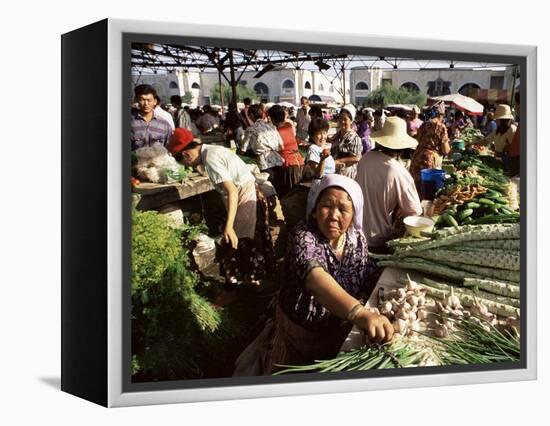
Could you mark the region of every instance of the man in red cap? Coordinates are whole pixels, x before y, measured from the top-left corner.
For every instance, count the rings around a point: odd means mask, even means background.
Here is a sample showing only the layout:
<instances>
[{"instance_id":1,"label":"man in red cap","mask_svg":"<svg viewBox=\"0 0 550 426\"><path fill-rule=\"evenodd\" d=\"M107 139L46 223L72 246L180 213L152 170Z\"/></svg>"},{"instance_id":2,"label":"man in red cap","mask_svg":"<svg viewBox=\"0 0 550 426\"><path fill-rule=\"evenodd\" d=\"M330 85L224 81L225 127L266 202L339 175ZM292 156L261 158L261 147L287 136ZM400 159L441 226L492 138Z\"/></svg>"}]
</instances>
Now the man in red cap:
<instances>
[{"instance_id":1,"label":"man in red cap","mask_svg":"<svg viewBox=\"0 0 550 426\"><path fill-rule=\"evenodd\" d=\"M203 144L193 138L192 133L186 129L177 128L171 138L168 149L177 160L187 166L203 165L209 178L222 197L227 211L227 216L223 234L229 250L224 250L222 257L222 264L227 283L235 284L239 281L257 282L259 278L265 276L267 266L272 256L272 249L269 231L264 220L258 220L258 216L267 217L267 205L264 196L258 193L255 183L255 179L247 165L235 154L230 150L221 146ZM257 208L257 203L261 203L261 208Z\"/></svg>"},{"instance_id":2,"label":"man in red cap","mask_svg":"<svg viewBox=\"0 0 550 426\"><path fill-rule=\"evenodd\" d=\"M182 162L187 166L193 166L197 164L197 160L200 153L200 148L198 153L194 153L192 149L200 146L200 142L194 139L192 132L184 128L176 128L170 139L167 149L169 150L178 162ZM193 144L193 147L188 145Z\"/></svg>"}]
</instances>

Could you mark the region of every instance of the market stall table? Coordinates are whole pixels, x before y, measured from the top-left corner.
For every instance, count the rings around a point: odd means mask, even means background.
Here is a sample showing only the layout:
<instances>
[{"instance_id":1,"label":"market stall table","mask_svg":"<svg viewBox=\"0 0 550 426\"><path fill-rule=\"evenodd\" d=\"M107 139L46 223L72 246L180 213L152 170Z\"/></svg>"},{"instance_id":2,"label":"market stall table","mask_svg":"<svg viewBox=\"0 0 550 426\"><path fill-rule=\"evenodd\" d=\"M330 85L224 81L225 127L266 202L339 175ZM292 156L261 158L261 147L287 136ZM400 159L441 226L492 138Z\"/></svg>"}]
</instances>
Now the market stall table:
<instances>
[{"instance_id":1,"label":"market stall table","mask_svg":"<svg viewBox=\"0 0 550 426\"><path fill-rule=\"evenodd\" d=\"M203 144L220 145L225 146L226 142L226 138L224 133L218 132L213 132L208 134L200 136L201 141Z\"/></svg>"},{"instance_id":2,"label":"market stall table","mask_svg":"<svg viewBox=\"0 0 550 426\"><path fill-rule=\"evenodd\" d=\"M136 207L140 210L147 210L156 209L168 204L176 202L204 193L215 190L209 178L198 173L194 172L187 177L183 183L162 184L150 183L141 183L134 187L134 192L143 196Z\"/></svg>"}]
</instances>

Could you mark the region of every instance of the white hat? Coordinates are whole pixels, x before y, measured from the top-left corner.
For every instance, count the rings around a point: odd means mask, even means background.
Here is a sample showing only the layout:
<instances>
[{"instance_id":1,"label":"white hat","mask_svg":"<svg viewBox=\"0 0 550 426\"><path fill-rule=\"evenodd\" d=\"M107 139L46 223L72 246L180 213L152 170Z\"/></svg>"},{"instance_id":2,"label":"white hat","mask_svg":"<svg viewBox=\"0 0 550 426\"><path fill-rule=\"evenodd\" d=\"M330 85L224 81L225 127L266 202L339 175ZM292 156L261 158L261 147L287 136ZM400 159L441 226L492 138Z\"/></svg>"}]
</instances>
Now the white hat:
<instances>
[{"instance_id":1,"label":"white hat","mask_svg":"<svg viewBox=\"0 0 550 426\"><path fill-rule=\"evenodd\" d=\"M352 118L352 121L355 120L356 113L356 109L354 105L350 104L347 104L342 107L342 110L345 110L349 112Z\"/></svg>"},{"instance_id":2,"label":"white hat","mask_svg":"<svg viewBox=\"0 0 550 426\"><path fill-rule=\"evenodd\" d=\"M418 141L407 134L407 126L406 121L396 116L392 116L387 118L382 129L376 132L373 132L369 137L382 146L391 149L404 149L409 148L414 149L418 145Z\"/></svg>"},{"instance_id":3,"label":"white hat","mask_svg":"<svg viewBox=\"0 0 550 426\"><path fill-rule=\"evenodd\" d=\"M495 120L502 119L514 119L514 116L512 115L510 106L506 104L498 104L495 110L494 117Z\"/></svg>"}]
</instances>

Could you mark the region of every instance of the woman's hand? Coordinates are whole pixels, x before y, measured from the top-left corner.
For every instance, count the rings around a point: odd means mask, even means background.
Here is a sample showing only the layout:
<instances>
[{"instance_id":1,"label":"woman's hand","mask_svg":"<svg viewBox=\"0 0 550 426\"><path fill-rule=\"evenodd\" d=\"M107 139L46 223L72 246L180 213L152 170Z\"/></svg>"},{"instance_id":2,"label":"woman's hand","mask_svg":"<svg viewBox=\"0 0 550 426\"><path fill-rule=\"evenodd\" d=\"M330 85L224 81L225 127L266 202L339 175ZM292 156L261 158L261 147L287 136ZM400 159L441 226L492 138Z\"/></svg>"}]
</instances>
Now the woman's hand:
<instances>
[{"instance_id":1,"label":"woman's hand","mask_svg":"<svg viewBox=\"0 0 550 426\"><path fill-rule=\"evenodd\" d=\"M233 227L226 227L224 230L224 235L225 241L226 243L230 243L233 249L237 249L238 245L238 238L235 232Z\"/></svg>"},{"instance_id":2,"label":"woman's hand","mask_svg":"<svg viewBox=\"0 0 550 426\"><path fill-rule=\"evenodd\" d=\"M392 340L394 332L393 327L390 322L386 317L368 309L364 309L358 313L353 322L360 329L364 330L369 340L373 342L388 342Z\"/></svg>"}]
</instances>

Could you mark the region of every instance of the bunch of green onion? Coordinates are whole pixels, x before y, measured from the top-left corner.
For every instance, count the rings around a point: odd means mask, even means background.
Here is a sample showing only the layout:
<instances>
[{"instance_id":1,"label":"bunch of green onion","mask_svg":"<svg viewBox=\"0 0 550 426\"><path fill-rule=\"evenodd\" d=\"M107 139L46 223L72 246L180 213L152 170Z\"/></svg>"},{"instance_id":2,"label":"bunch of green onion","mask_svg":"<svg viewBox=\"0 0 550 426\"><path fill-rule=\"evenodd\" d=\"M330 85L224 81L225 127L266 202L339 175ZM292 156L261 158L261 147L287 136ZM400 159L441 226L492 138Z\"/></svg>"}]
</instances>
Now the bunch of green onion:
<instances>
[{"instance_id":1,"label":"bunch of green onion","mask_svg":"<svg viewBox=\"0 0 550 426\"><path fill-rule=\"evenodd\" d=\"M278 365L278 367L285 367L285 369L275 372L274 375L279 375L289 373L322 372L361 371L374 369L401 368L416 364L421 361L424 356L424 349L420 348L416 348L403 340L382 344L374 344L362 347L357 349L342 353L333 359L317 361L309 365Z\"/></svg>"},{"instance_id":2,"label":"bunch of green onion","mask_svg":"<svg viewBox=\"0 0 550 426\"><path fill-rule=\"evenodd\" d=\"M520 343L518 338L506 330L502 331L485 320L477 320L470 318L454 320L456 330L451 334L450 338L441 338L431 337L437 344L440 350L438 351L442 363L446 365L461 364L484 364L502 362L515 362L520 360Z\"/></svg>"}]
</instances>

